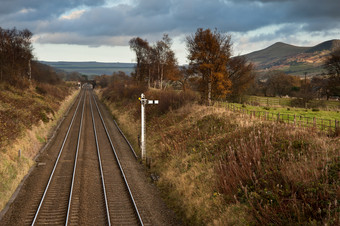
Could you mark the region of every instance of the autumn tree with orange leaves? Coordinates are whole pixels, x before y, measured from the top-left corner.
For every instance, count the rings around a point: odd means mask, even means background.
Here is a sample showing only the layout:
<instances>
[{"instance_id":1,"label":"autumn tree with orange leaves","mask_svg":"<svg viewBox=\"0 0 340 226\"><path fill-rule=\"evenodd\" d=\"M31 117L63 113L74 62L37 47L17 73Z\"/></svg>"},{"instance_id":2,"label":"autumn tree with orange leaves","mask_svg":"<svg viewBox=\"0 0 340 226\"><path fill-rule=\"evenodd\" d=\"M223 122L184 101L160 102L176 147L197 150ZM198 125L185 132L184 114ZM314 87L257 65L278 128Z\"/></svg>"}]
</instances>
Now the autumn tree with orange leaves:
<instances>
[{"instance_id":1,"label":"autumn tree with orange leaves","mask_svg":"<svg viewBox=\"0 0 340 226\"><path fill-rule=\"evenodd\" d=\"M206 101L208 105L211 105L212 98L225 98L227 94L231 92L232 81L229 78L229 74L227 66L231 57L231 39L230 35L219 33L216 28L214 31L207 29L198 28L195 34L187 37L187 48L189 53L188 58L190 62L189 67L192 72L201 77L201 91L203 94L202 98Z\"/></svg>"}]
</instances>

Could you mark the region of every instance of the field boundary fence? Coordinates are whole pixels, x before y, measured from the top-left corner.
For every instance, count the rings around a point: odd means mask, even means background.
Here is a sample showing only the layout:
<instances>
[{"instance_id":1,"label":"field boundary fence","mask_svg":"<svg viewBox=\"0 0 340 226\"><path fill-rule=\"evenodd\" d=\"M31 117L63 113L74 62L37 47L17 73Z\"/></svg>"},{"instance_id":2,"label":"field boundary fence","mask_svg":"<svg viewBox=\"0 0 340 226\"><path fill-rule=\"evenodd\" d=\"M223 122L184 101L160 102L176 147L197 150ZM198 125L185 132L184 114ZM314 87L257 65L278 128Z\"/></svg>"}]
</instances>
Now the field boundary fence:
<instances>
[{"instance_id":1,"label":"field boundary fence","mask_svg":"<svg viewBox=\"0 0 340 226\"><path fill-rule=\"evenodd\" d=\"M231 103L228 103L225 105L220 104L224 107L229 111L235 112L250 116L250 118L259 118L260 120L277 122L278 123L284 123L295 127L306 128L317 129L322 132L326 132L332 133L340 130L340 121L335 119L335 120L319 118L315 117L307 117L299 115L293 114L280 113L276 113L265 111L261 111L249 110L242 107L239 107Z\"/></svg>"},{"instance_id":2,"label":"field boundary fence","mask_svg":"<svg viewBox=\"0 0 340 226\"><path fill-rule=\"evenodd\" d=\"M276 97L268 97L252 96L248 96L245 101L247 103L254 106L259 106L257 105L264 106L285 106L294 107L292 102L296 99L290 97L286 98L285 97L281 98ZM313 107L314 105L317 109L319 107L323 108L340 109L340 101L332 100L312 100L311 102L307 103L308 107Z\"/></svg>"},{"instance_id":3,"label":"field boundary fence","mask_svg":"<svg viewBox=\"0 0 340 226\"><path fill-rule=\"evenodd\" d=\"M274 106L291 106L291 99L289 98L274 98L262 97L250 96L247 101L249 103L253 105L257 105L257 104L261 105Z\"/></svg>"}]
</instances>

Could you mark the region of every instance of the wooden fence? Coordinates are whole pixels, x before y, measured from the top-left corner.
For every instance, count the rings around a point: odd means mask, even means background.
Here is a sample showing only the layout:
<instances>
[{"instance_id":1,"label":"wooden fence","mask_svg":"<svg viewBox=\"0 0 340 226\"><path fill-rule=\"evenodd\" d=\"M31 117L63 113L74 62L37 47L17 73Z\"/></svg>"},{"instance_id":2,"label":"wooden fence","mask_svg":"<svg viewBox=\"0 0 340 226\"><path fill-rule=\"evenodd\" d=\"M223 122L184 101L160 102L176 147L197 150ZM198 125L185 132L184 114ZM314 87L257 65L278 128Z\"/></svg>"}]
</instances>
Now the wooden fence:
<instances>
[{"instance_id":1,"label":"wooden fence","mask_svg":"<svg viewBox=\"0 0 340 226\"><path fill-rule=\"evenodd\" d=\"M320 131L329 132L331 133L340 130L340 125L339 120L333 120L313 117L313 118L294 114L294 115L290 114L274 113L266 111L255 111L236 106L233 104L227 103L226 109L230 111L236 112L249 115L251 118L256 117L262 120L279 122L289 124L297 127L319 129Z\"/></svg>"},{"instance_id":2,"label":"wooden fence","mask_svg":"<svg viewBox=\"0 0 340 226\"><path fill-rule=\"evenodd\" d=\"M249 96L246 100L247 103L251 105L258 106L256 105L267 106L288 106L293 107L292 104L292 100L295 100L292 98L285 98L269 97ZM340 101L332 100L312 100L308 105L307 103L308 107L316 106L316 107L320 106L323 108L327 108L340 109Z\"/></svg>"},{"instance_id":3,"label":"wooden fence","mask_svg":"<svg viewBox=\"0 0 340 226\"><path fill-rule=\"evenodd\" d=\"M289 98L274 98L262 97L250 96L247 102L253 105L258 105L275 106L291 106L291 99Z\"/></svg>"}]
</instances>

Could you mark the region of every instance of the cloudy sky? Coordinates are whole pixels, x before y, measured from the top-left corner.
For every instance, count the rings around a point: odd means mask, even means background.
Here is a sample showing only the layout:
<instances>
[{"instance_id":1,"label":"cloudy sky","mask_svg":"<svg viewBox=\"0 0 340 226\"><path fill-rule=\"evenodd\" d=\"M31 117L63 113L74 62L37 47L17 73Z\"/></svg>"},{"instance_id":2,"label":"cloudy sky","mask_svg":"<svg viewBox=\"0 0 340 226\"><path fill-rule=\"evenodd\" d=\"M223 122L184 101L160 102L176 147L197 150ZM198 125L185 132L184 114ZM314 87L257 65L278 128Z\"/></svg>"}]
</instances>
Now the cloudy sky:
<instances>
[{"instance_id":1,"label":"cloudy sky","mask_svg":"<svg viewBox=\"0 0 340 226\"><path fill-rule=\"evenodd\" d=\"M340 39L340 0L181 0L0 0L0 28L11 28L15 27L19 29L27 28L34 33L33 41L34 53L39 60L56 61L90 61L113 62L134 62L134 55L128 47L128 41L133 37L138 36L151 42L161 39L163 33L168 33L174 42L173 47L180 64L186 63L185 37L193 33L199 28L214 28L232 35L233 49L234 55L243 54L264 48L278 41L304 46L311 46L330 39Z\"/></svg>"}]
</instances>

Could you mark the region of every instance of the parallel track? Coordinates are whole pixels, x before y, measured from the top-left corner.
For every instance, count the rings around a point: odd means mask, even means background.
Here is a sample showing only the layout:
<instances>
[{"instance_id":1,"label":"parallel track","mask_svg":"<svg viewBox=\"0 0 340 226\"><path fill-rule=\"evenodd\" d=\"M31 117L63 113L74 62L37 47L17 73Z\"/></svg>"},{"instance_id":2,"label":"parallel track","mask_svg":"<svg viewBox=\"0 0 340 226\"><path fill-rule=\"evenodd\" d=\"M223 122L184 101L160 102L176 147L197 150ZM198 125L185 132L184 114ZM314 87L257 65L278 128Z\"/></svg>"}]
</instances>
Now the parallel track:
<instances>
[{"instance_id":1,"label":"parallel track","mask_svg":"<svg viewBox=\"0 0 340 226\"><path fill-rule=\"evenodd\" d=\"M129 225L143 225L143 222L118 156L114 147L108 130L92 91L82 91L75 111L60 149L52 171L44 191L40 193L41 198L31 219L31 225L51 224L56 225L76 225L90 223L85 220L92 217L95 223L99 225L120 225L124 224ZM82 101L82 110L80 114L77 112ZM89 124L91 124L92 130L89 132ZM92 210L94 216L89 216ZM95 109L92 105L93 101L95 105Z\"/></svg>"}]
</instances>

